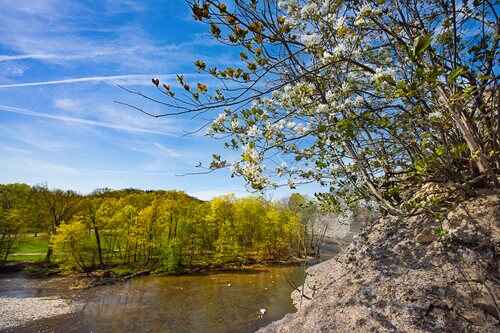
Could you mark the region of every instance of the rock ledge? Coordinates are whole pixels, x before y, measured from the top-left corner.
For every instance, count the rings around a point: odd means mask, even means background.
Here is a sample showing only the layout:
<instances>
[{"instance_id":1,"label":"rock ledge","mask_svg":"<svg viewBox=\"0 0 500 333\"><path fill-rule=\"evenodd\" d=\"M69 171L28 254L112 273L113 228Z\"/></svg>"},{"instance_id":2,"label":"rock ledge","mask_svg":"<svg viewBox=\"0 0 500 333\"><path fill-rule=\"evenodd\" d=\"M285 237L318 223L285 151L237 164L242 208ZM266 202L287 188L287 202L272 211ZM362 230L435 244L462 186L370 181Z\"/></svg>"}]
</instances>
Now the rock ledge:
<instances>
[{"instance_id":1,"label":"rock ledge","mask_svg":"<svg viewBox=\"0 0 500 333\"><path fill-rule=\"evenodd\" d=\"M447 212L440 224L430 217L422 215L406 218L384 217L365 227L340 256L310 268L304 287L305 298L295 291L291 296L298 311L259 330L260 333L281 332L490 332L500 332L500 264L500 206L499 193L490 193L463 201Z\"/></svg>"}]
</instances>

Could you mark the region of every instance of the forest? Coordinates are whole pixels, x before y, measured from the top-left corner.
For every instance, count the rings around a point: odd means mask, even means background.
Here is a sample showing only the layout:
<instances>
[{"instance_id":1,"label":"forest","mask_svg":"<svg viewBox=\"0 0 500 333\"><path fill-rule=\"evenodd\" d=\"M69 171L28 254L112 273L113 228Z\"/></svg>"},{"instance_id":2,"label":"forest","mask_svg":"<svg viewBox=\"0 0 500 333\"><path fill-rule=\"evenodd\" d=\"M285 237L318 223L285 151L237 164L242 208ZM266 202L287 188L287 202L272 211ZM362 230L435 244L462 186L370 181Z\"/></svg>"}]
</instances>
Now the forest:
<instances>
[{"instance_id":1,"label":"forest","mask_svg":"<svg viewBox=\"0 0 500 333\"><path fill-rule=\"evenodd\" d=\"M307 224L303 207L306 199L296 193L288 201L279 203L268 201L260 197L237 198L232 195L218 197L208 201L202 201L179 191L145 191L133 189L118 190L100 189L88 195L81 195L72 191L50 190L45 186L31 186L24 184L0 185L0 265L8 261L10 255L23 243L25 235L46 236L49 241L44 261L57 263L64 269L84 272L99 268L125 266L137 269L146 268L169 272L177 272L187 267L281 261L303 256L307 253L311 242L306 235Z\"/></svg>"}]
</instances>

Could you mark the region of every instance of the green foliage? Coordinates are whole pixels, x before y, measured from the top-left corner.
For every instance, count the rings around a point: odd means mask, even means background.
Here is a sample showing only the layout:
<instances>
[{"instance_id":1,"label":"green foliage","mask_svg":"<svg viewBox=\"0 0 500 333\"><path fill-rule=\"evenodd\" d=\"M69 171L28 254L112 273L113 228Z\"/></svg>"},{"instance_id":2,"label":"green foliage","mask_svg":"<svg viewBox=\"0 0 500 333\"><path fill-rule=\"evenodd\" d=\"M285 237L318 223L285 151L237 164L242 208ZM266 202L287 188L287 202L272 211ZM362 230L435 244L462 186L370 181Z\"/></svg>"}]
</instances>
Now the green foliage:
<instances>
[{"instance_id":1,"label":"green foliage","mask_svg":"<svg viewBox=\"0 0 500 333\"><path fill-rule=\"evenodd\" d=\"M448 235L448 231L445 229L441 227L439 227L434 230L435 235L441 239L445 239Z\"/></svg>"},{"instance_id":2,"label":"green foliage","mask_svg":"<svg viewBox=\"0 0 500 333\"><path fill-rule=\"evenodd\" d=\"M302 251L299 242L304 237L298 216L297 207L289 208L255 197L236 199L233 195L215 198L209 202L203 202L178 191L140 191L131 189L116 191L97 191L87 196L77 196L71 192L51 191L46 188L15 188L10 189L9 198L19 198L24 193L24 199L15 205L10 201L0 208L0 239L9 240L7 252L38 253L37 258L49 249L53 252L54 259L65 269L83 271L107 266L132 267L147 267L172 272L194 265L221 264L254 260L281 260L293 255L301 255ZM34 223L45 225L45 232L38 237L28 236L20 231L38 228ZM300 196L295 196L292 200L300 201ZM26 209L22 206L23 202L28 203ZM27 213L41 211L41 214Z\"/></svg>"},{"instance_id":3,"label":"green foliage","mask_svg":"<svg viewBox=\"0 0 500 333\"><path fill-rule=\"evenodd\" d=\"M417 59L430 47L432 39L432 35L430 34L424 34L426 35L419 36L414 40L413 53L413 57L415 60Z\"/></svg>"},{"instance_id":4,"label":"green foliage","mask_svg":"<svg viewBox=\"0 0 500 333\"><path fill-rule=\"evenodd\" d=\"M166 246L162 247L161 252L161 266L165 271L170 272L177 272L182 264L182 241L175 239L167 244Z\"/></svg>"},{"instance_id":5,"label":"green foliage","mask_svg":"<svg viewBox=\"0 0 500 333\"><path fill-rule=\"evenodd\" d=\"M46 253L48 246L48 238L47 234L39 234L36 236L30 233L31 234L23 234L19 239L19 241L15 249L14 248L15 253Z\"/></svg>"},{"instance_id":6,"label":"green foliage","mask_svg":"<svg viewBox=\"0 0 500 333\"><path fill-rule=\"evenodd\" d=\"M114 276L121 277L129 275L134 273L134 269L130 267L126 266L116 266L118 267L113 267L111 270Z\"/></svg>"},{"instance_id":7,"label":"green foliage","mask_svg":"<svg viewBox=\"0 0 500 333\"><path fill-rule=\"evenodd\" d=\"M35 215L31 209L32 202L30 194L32 189L27 185L23 184L11 184L7 185L0 185L0 266L8 259L9 255L16 246L21 234L27 227L31 223L37 220Z\"/></svg>"},{"instance_id":8,"label":"green foliage","mask_svg":"<svg viewBox=\"0 0 500 333\"><path fill-rule=\"evenodd\" d=\"M208 134L225 141L225 147L241 151L240 158L227 160L217 153L207 168L216 169L231 166L232 176L241 176L255 191L286 185L292 190L302 183L315 182L325 187L330 195L318 196L335 209L339 202L376 201L384 211L404 216L405 201L426 182L466 183L481 174L491 186L499 186L500 154L500 119L498 115L498 10L487 1L464 2L452 7L435 0L390 2L382 0L368 2L307 0L281 1L234 1L223 7L216 1L189 1L195 19L206 23L215 38L240 54L240 63L210 71L221 83L216 93L208 92L193 102L191 94L182 91L184 81L178 87L182 94L168 104L181 101L180 113L207 114L216 109ZM394 193L394 182L401 193Z\"/></svg>"},{"instance_id":9,"label":"green foliage","mask_svg":"<svg viewBox=\"0 0 500 333\"><path fill-rule=\"evenodd\" d=\"M72 269L76 269L80 271L85 271L94 266L96 254L93 247L87 227L80 219L76 218L68 223L61 224L52 238L51 242L59 261L64 268L72 270Z\"/></svg>"},{"instance_id":10,"label":"green foliage","mask_svg":"<svg viewBox=\"0 0 500 333\"><path fill-rule=\"evenodd\" d=\"M29 262L40 262L45 259L48 248L48 242L49 244L48 235L45 233L36 235L32 233L24 233L19 235L18 240L15 245L12 249L8 257L8 261ZM29 230L29 225L24 228Z\"/></svg>"}]
</instances>

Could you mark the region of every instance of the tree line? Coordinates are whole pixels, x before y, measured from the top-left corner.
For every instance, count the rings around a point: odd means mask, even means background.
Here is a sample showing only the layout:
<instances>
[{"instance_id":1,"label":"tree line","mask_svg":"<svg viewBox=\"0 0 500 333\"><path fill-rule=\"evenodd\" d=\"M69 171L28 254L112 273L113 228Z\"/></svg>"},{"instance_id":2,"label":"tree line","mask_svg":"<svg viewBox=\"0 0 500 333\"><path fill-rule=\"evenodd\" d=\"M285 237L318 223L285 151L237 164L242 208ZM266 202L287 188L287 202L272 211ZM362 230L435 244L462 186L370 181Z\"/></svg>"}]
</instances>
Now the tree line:
<instances>
[{"instance_id":1,"label":"tree line","mask_svg":"<svg viewBox=\"0 0 500 333\"><path fill-rule=\"evenodd\" d=\"M167 271L176 271L183 267L201 266L213 264L240 263L285 260L293 256L306 255L311 242L306 235L308 215L310 211L301 208L307 200L296 195L290 200L278 203L268 201L260 197L236 198L230 195L215 198L210 201L202 201L179 191L145 191L133 189L119 190L99 189L88 195L81 195L73 191L51 190L44 186L31 186L23 184L0 185L0 263L7 261L9 255L25 233L47 233L50 240L45 260L57 262L66 269L85 271L97 268L124 265L155 268Z\"/></svg>"}]
</instances>

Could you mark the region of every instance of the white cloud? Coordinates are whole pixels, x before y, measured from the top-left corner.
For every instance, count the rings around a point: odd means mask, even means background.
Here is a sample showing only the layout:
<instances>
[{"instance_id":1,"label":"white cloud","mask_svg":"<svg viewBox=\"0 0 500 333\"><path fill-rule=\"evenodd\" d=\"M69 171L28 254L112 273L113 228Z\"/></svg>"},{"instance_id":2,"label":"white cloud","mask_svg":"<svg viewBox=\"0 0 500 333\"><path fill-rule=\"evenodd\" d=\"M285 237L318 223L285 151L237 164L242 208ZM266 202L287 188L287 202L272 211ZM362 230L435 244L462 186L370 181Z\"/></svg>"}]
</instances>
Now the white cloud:
<instances>
[{"instance_id":1,"label":"white cloud","mask_svg":"<svg viewBox=\"0 0 500 333\"><path fill-rule=\"evenodd\" d=\"M58 57L57 55L51 54L22 54L18 55L0 55L0 62L14 61L17 60L38 59L38 60L49 59L57 59Z\"/></svg>"},{"instance_id":2,"label":"white cloud","mask_svg":"<svg viewBox=\"0 0 500 333\"><path fill-rule=\"evenodd\" d=\"M6 63L4 64L0 63L0 71L4 73L7 77L11 77L11 78L23 76L25 72L29 67L28 66L14 63Z\"/></svg>"},{"instance_id":3,"label":"white cloud","mask_svg":"<svg viewBox=\"0 0 500 333\"><path fill-rule=\"evenodd\" d=\"M174 149L169 148L159 143L155 142L152 144L165 156L175 158L181 157L182 155L181 153Z\"/></svg>"},{"instance_id":4,"label":"white cloud","mask_svg":"<svg viewBox=\"0 0 500 333\"><path fill-rule=\"evenodd\" d=\"M44 118L59 121L78 124L96 127L100 127L131 132L145 133L149 134L153 134L165 136L173 136L173 133L164 132L157 130L152 130L147 128L135 127L124 125L118 123L114 123L90 120L81 118L64 116L50 114L46 113L30 111L30 110L19 108L0 105L0 111L13 113L36 117Z\"/></svg>"},{"instance_id":5,"label":"white cloud","mask_svg":"<svg viewBox=\"0 0 500 333\"><path fill-rule=\"evenodd\" d=\"M113 76L99 76L85 77L69 79L59 80L45 81L22 83L0 85L0 88L14 88L19 87L40 86L53 85L68 84L90 82L113 82L118 84L127 85L133 85L146 84L151 85L151 78L155 76L152 75L117 75Z\"/></svg>"},{"instance_id":6,"label":"white cloud","mask_svg":"<svg viewBox=\"0 0 500 333\"><path fill-rule=\"evenodd\" d=\"M106 0L105 5L106 9L109 14L117 14L135 12L144 12L145 8L144 4L139 1L129 0Z\"/></svg>"},{"instance_id":7,"label":"white cloud","mask_svg":"<svg viewBox=\"0 0 500 333\"><path fill-rule=\"evenodd\" d=\"M161 63L154 56L158 48L141 26L130 23L117 25L110 22L110 18L128 11L140 12L141 4L136 1L98 1L89 6L83 2L61 0L13 1L0 0L0 26L9 28L0 30L0 43L7 52L0 56L0 61L38 60L56 64L61 64L73 61L84 60L97 61L102 63L118 65L122 68L147 69L158 68ZM99 38L89 32L98 32Z\"/></svg>"},{"instance_id":8,"label":"white cloud","mask_svg":"<svg viewBox=\"0 0 500 333\"><path fill-rule=\"evenodd\" d=\"M56 152L75 148L75 144L70 144L66 141L59 138L49 133L44 133L37 128L25 123L17 124L0 125L0 137L5 139L10 140L53 153Z\"/></svg>"},{"instance_id":9,"label":"white cloud","mask_svg":"<svg viewBox=\"0 0 500 333\"><path fill-rule=\"evenodd\" d=\"M70 112L79 110L80 108L80 103L76 100L68 98L59 98L61 99L56 99L54 102L55 107L62 110L66 111L70 111Z\"/></svg>"},{"instance_id":10,"label":"white cloud","mask_svg":"<svg viewBox=\"0 0 500 333\"><path fill-rule=\"evenodd\" d=\"M6 152L8 152L8 154L13 154L30 155L32 152L29 150L11 146L3 144L0 144L0 150L2 150Z\"/></svg>"},{"instance_id":11,"label":"white cloud","mask_svg":"<svg viewBox=\"0 0 500 333\"><path fill-rule=\"evenodd\" d=\"M74 78L69 79L45 81L8 84L0 85L0 89L23 87L40 86L55 85L70 84L81 83L104 82L109 82L125 86L136 86L141 85L152 86L151 80L153 77L157 77L164 82L171 82L176 79L176 74L128 74L124 75L97 76ZM196 79L211 78L205 74L184 74L184 77L188 79Z\"/></svg>"},{"instance_id":12,"label":"white cloud","mask_svg":"<svg viewBox=\"0 0 500 333\"><path fill-rule=\"evenodd\" d=\"M0 0L0 26L9 28L0 30L0 44L6 53L0 55L0 62L35 60L57 65L78 64L112 65L126 71L173 71L180 66L192 64L199 56L204 58L214 65L231 63L235 60L219 54L215 57L203 57L202 52L207 47L220 44L216 42L205 33L190 35L191 39L180 43L166 44L154 39L152 34L144 30L143 26L132 20L117 24L110 19L117 15L134 13L140 18L146 19L147 12L155 10L155 5L133 0L109 0L94 2L90 6L82 2L61 0L13 1Z\"/></svg>"},{"instance_id":13,"label":"white cloud","mask_svg":"<svg viewBox=\"0 0 500 333\"><path fill-rule=\"evenodd\" d=\"M28 182L34 184L45 182L47 174L51 176L57 175L59 179L70 176L71 177L79 176L81 174L79 170L75 168L62 164L47 161L27 156L6 156L2 163L3 172L0 175L0 182ZM13 176L15 175L21 175L19 176Z\"/></svg>"}]
</instances>

